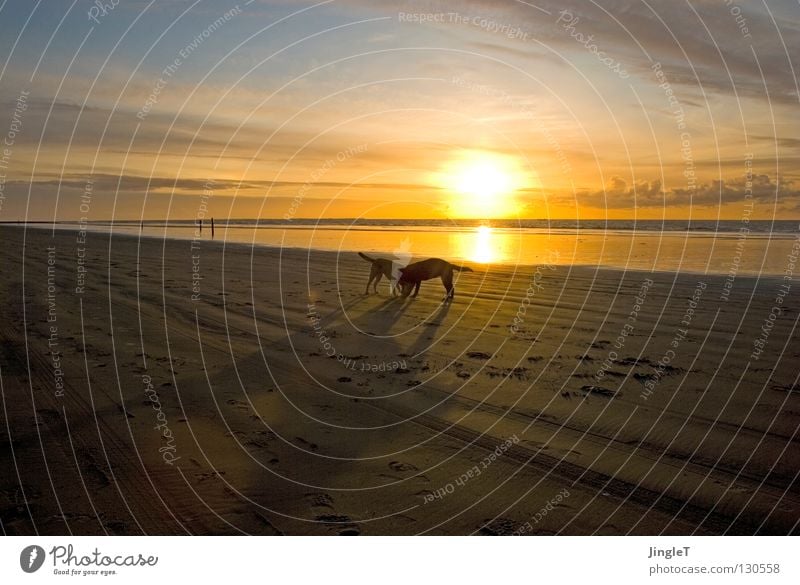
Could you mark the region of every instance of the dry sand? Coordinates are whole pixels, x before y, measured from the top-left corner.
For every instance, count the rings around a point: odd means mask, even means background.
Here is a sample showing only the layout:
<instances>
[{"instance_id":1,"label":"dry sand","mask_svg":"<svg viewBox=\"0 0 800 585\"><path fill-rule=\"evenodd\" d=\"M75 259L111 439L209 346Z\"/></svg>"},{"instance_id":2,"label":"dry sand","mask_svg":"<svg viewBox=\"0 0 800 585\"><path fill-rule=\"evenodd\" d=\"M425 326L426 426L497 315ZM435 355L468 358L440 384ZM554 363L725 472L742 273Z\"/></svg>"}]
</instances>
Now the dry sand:
<instances>
[{"instance_id":1,"label":"dry sand","mask_svg":"<svg viewBox=\"0 0 800 585\"><path fill-rule=\"evenodd\" d=\"M86 245L76 243L76 233L2 227L1 368L3 406L0 514L5 534L639 534L784 534L797 532L800 510L798 427L800 420L800 340L795 329L800 311L800 282L788 292L758 360L750 356L774 305L781 280L737 277L728 301L721 300L725 278L686 274L627 272L587 267L484 267L458 277L455 302L443 306L439 282L424 283L416 300L362 295L369 266L356 255L230 246L205 241L194 251L189 242L89 234ZM48 246L52 246L54 293L48 298ZM87 269L83 292L78 287L81 247ZM686 315L699 281L705 283L692 314ZM635 300L647 278L652 280L638 309ZM203 278L193 292L193 265ZM63 372L63 389L56 388L58 368Z\"/></svg>"}]
</instances>

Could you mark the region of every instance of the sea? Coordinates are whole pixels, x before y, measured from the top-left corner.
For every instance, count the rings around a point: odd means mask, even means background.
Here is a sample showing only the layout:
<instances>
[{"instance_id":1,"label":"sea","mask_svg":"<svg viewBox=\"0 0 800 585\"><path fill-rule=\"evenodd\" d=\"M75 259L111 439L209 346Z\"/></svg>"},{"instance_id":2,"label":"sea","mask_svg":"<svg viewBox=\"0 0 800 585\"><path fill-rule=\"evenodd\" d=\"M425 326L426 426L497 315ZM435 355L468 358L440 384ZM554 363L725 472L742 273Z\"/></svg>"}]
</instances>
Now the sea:
<instances>
[{"instance_id":1,"label":"sea","mask_svg":"<svg viewBox=\"0 0 800 585\"><path fill-rule=\"evenodd\" d=\"M647 271L687 272L705 274L781 276L794 271L800 242L800 220L745 220L741 221L677 220L491 220L373 219L215 219L213 233L210 219L157 221L139 220L94 221L82 224L74 222L55 222L27 223L29 227L53 229L81 229L108 234L126 234L138 237L204 241L213 240L229 244L322 250L350 254L360 251L405 262L415 259L434 257L491 265L585 265Z\"/></svg>"}]
</instances>

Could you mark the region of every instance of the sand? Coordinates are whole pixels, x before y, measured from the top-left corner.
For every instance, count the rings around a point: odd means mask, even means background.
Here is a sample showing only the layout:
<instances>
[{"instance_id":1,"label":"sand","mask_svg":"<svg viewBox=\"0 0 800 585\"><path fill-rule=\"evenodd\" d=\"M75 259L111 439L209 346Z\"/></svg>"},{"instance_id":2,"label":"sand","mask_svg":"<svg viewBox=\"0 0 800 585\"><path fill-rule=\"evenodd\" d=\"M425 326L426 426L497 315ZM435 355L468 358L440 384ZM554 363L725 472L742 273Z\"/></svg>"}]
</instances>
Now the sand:
<instances>
[{"instance_id":1,"label":"sand","mask_svg":"<svg viewBox=\"0 0 800 585\"><path fill-rule=\"evenodd\" d=\"M443 290L439 282L425 282L417 300L363 294L369 266L355 254L269 248L153 239L78 233L3 226L0 230L2 324L0 365L3 405L0 513L5 534L609 534L785 534L797 532L800 515L798 428L800 408L798 315L800 283L780 296L781 279L737 277L728 294L725 277L557 266L481 266L458 277L455 302L442 305Z\"/></svg>"}]
</instances>

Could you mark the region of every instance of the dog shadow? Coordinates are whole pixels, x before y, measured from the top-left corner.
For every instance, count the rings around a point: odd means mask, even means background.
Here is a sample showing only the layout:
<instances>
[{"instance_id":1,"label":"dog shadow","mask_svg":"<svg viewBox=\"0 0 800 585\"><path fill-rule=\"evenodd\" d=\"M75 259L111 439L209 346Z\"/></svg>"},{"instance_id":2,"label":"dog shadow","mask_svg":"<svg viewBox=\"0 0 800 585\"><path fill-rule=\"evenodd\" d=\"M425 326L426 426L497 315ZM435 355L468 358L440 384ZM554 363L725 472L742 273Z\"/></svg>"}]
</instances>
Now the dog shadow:
<instances>
[{"instance_id":1,"label":"dog shadow","mask_svg":"<svg viewBox=\"0 0 800 585\"><path fill-rule=\"evenodd\" d=\"M452 304L448 302L444 302L439 307L421 326L420 333L405 352L413 356L423 353L431 346L431 344L436 342L438 332L450 311Z\"/></svg>"},{"instance_id":2,"label":"dog shadow","mask_svg":"<svg viewBox=\"0 0 800 585\"><path fill-rule=\"evenodd\" d=\"M353 317L353 322L361 329L369 334L382 336L388 334L395 325L399 321L412 305L409 299L401 297L390 297L379 304L367 310L357 317Z\"/></svg>"}]
</instances>

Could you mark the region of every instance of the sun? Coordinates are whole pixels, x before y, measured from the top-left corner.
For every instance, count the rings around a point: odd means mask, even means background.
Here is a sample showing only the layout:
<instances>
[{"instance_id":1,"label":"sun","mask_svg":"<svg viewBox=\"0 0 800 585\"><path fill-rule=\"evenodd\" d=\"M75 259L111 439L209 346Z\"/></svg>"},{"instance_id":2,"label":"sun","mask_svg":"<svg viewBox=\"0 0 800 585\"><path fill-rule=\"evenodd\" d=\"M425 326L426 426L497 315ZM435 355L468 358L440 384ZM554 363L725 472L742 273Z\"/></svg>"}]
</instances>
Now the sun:
<instances>
[{"instance_id":1,"label":"sun","mask_svg":"<svg viewBox=\"0 0 800 585\"><path fill-rule=\"evenodd\" d=\"M439 174L438 183L449 192L449 215L454 217L483 219L512 217L518 215L520 207L516 192L530 182L517 159L507 155L476 151L470 151L447 163Z\"/></svg>"}]
</instances>

